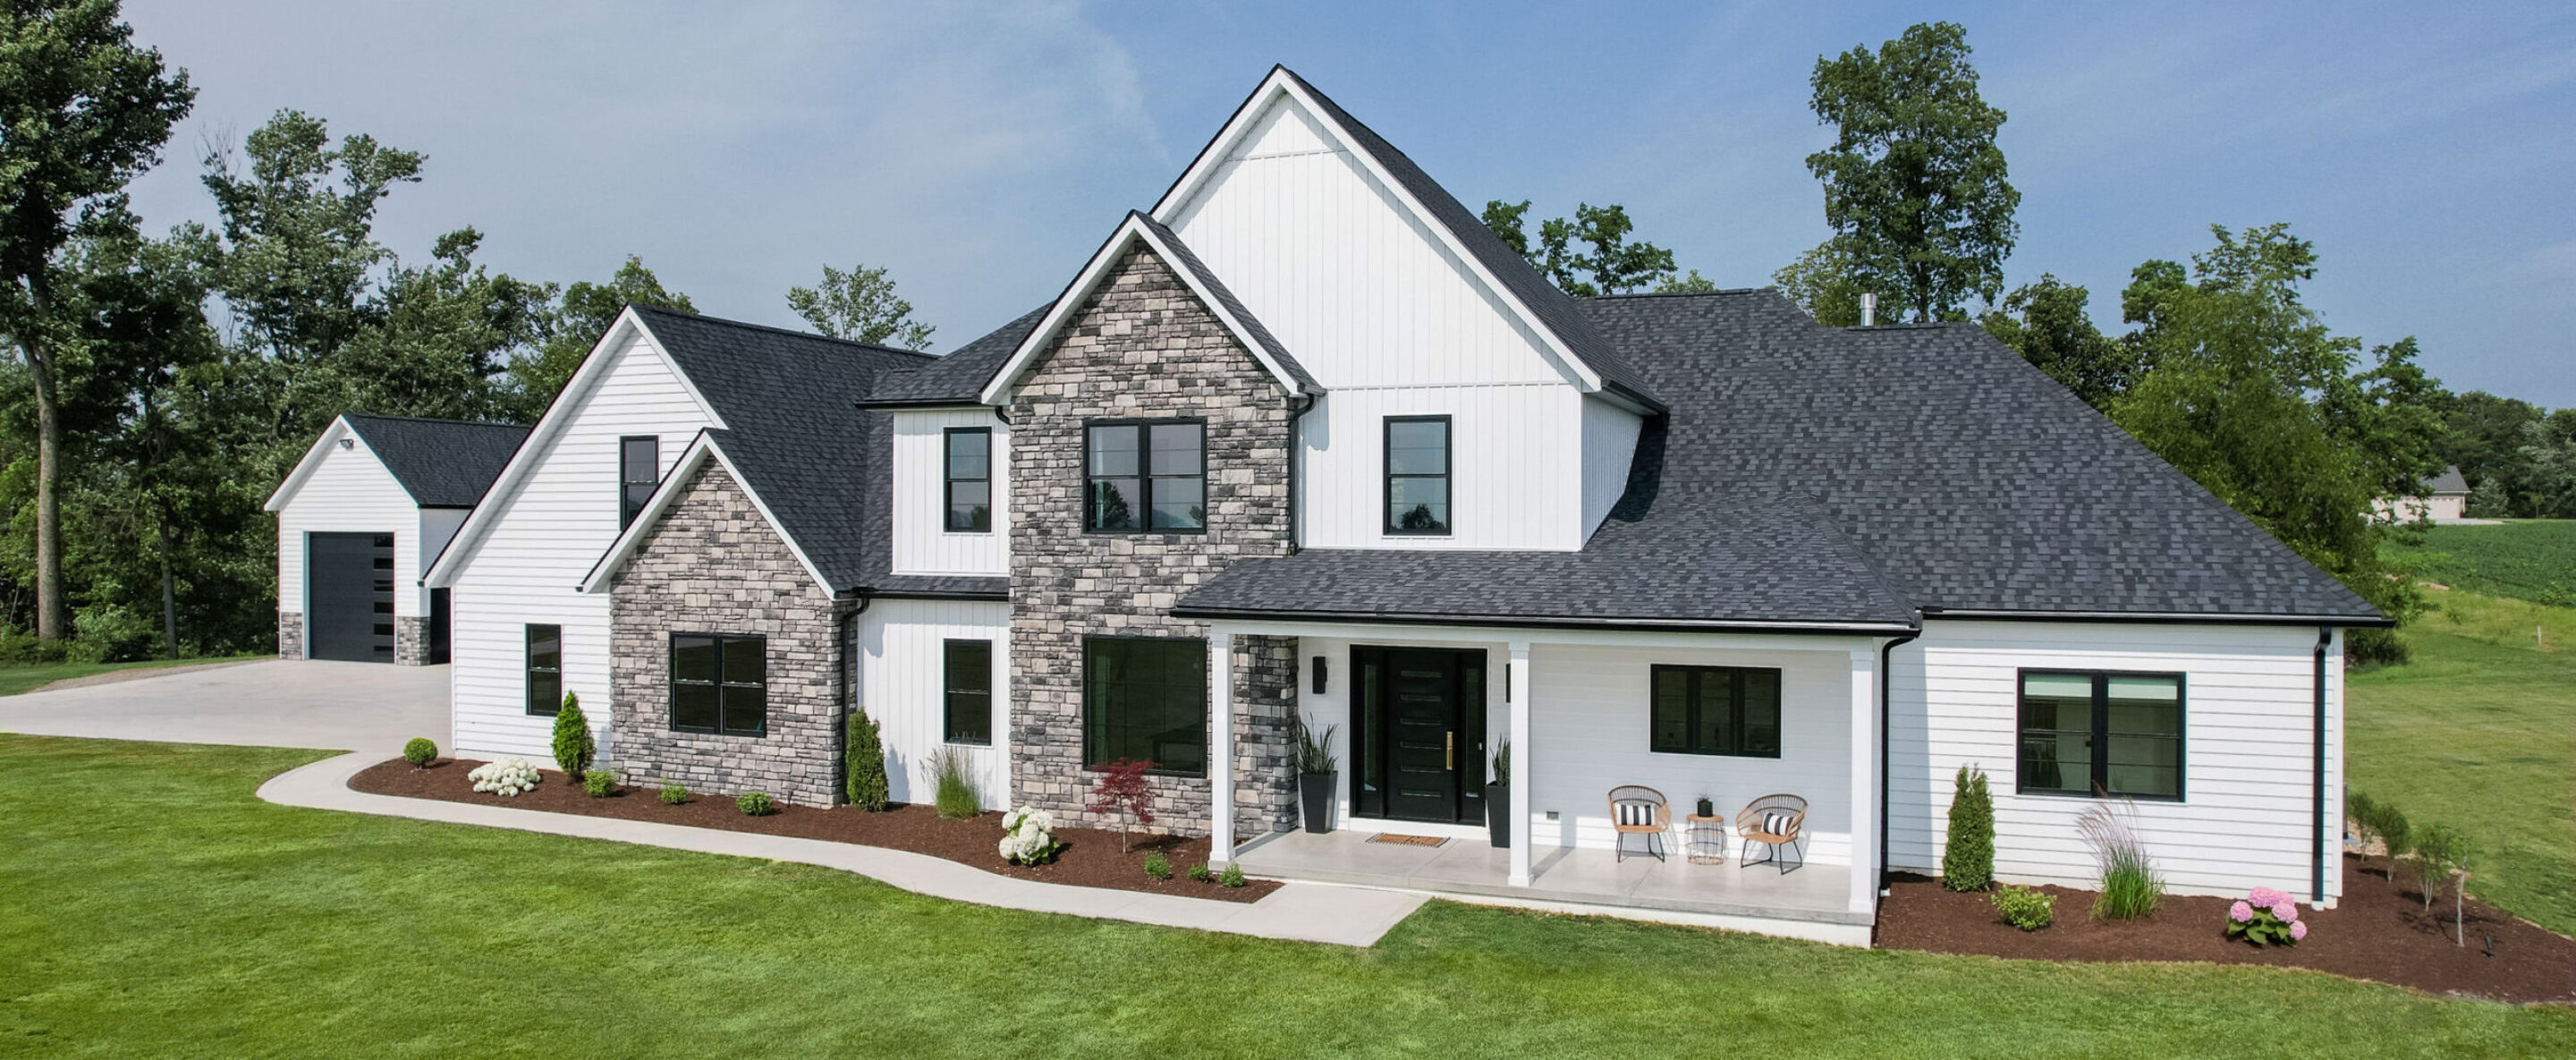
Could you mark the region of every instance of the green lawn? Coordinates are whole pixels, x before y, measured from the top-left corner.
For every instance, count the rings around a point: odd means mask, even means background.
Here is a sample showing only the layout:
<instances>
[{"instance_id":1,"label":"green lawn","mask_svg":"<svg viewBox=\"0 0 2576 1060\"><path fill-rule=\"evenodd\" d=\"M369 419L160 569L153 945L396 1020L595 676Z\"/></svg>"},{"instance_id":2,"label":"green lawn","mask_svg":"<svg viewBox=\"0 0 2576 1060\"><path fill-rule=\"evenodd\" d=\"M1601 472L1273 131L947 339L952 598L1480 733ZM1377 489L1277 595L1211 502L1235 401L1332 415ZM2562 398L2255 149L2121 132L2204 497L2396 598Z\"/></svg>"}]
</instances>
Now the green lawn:
<instances>
[{"instance_id":1,"label":"green lawn","mask_svg":"<svg viewBox=\"0 0 2576 1060\"><path fill-rule=\"evenodd\" d=\"M2315 974L2212 966L2084 966L1847 949L1694 930L1433 904L1366 951L954 905L820 868L261 804L251 794L259 779L319 753L0 736L0 1051L8 1056L402 1056L1102 1056L1106 1057L1847 1055L1938 1056L2565 1055L2576 1048L2576 1011L2445 1000Z\"/></svg>"},{"instance_id":2,"label":"green lawn","mask_svg":"<svg viewBox=\"0 0 2576 1060\"><path fill-rule=\"evenodd\" d=\"M195 665L233 660L229 658L188 658L175 660L154 660L112 663L53 663L0 666L0 696L21 694L55 681L117 671ZM265 656L242 656L237 658L245 659Z\"/></svg>"},{"instance_id":3,"label":"green lawn","mask_svg":"<svg viewBox=\"0 0 2576 1060\"><path fill-rule=\"evenodd\" d=\"M2471 892L2561 933L2576 934L2576 649L2576 611L2438 590L2430 595L2444 609L2421 619L2403 634L2416 650L2412 664L2350 673L2347 683L2349 722L2346 744L2350 785L2403 809L2414 824L2440 820L2464 828L2478 848L2473 855ZM2534 626L2547 626L2547 640L2534 636Z\"/></svg>"},{"instance_id":4,"label":"green lawn","mask_svg":"<svg viewBox=\"0 0 2576 1060\"><path fill-rule=\"evenodd\" d=\"M2496 525L2448 525L2425 528L2421 544L2410 547L2388 544L2384 553L2392 563L2422 579L2470 591L2566 607L2576 607L2576 520L2519 520Z\"/></svg>"}]
</instances>

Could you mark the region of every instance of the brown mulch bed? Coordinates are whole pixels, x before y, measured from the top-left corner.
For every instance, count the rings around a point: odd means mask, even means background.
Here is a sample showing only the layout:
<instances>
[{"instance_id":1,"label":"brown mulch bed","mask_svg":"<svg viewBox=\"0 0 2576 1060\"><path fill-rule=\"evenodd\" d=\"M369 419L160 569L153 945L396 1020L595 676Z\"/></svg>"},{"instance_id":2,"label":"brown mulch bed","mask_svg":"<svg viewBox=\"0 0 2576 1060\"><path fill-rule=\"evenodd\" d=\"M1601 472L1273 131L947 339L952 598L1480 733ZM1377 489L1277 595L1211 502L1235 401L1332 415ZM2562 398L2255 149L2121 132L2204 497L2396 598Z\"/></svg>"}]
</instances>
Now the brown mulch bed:
<instances>
[{"instance_id":1,"label":"brown mulch bed","mask_svg":"<svg viewBox=\"0 0 2576 1060\"><path fill-rule=\"evenodd\" d=\"M466 774L482 762L441 758L424 770L398 758L369 767L351 779L349 787L362 792L796 837L895 849L940 857L1000 875L1042 882L1147 892L1235 902L1254 902L1282 886L1277 881L1251 880L1236 889L1186 878L1187 867L1207 862L1208 839L1139 835L1134 851L1122 851L1119 832L1084 828L1056 828L1052 835L1066 846L1053 864L1018 867L1001 858L996 848L1003 834L1001 812L988 812L967 820L944 820L929 805L901 805L877 814L844 806L827 809L780 805L776 813L755 818L740 813L731 797L693 793L684 804L664 805L653 788L627 787L607 798L593 798L558 771L542 770L540 785L511 799L473 791ZM1169 881L1149 878L1142 867L1149 851L1163 850L1175 873Z\"/></svg>"},{"instance_id":2,"label":"brown mulch bed","mask_svg":"<svg viewBox=\"0 0 2576 1060\"><path fill-rule=\"evenodd\" d=\"M1881 910L1876 945L1934 952L2067 961L2190 961L2302 968L2408 987L2440 995L2470 996L2519 1003L2576 1003L2576 942L2473 899L2465 904L2466 947L2454 944L2451 893L2443 889L2428 912L2410 874L2400 870L2393 882L2386 858L2344 855L2345 893L2334 910L2299 909L2311 933L2295 947L2259 948L2223 937L2231 898L2166 896L2153 917L2127 923L2089 918L2093 892L2041 887L2057 897L2055 924L2025 933L2002 922L1985 893L1951 893L1929 878L1899 876Z\"/></svg>"}]
</instances>

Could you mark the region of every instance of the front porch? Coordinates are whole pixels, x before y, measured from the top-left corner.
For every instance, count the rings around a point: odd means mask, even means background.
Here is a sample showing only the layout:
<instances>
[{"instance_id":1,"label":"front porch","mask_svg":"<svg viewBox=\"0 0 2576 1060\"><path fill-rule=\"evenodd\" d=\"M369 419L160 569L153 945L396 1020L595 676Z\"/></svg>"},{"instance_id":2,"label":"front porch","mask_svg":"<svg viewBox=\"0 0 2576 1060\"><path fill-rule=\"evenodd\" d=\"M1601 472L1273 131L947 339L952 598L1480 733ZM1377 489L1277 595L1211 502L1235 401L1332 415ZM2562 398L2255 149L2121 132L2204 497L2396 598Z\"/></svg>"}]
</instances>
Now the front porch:
<instances>
[{"instance_id":1,"label":"front porch","mask_svg":"<svg viewBox=\"0 0 2576 1060\"><path fill-rule=\"evenodd\" d=\"M1352 885L1437 895L1464 901L1678 922L1856 945L1869 944L1873 914L1850 910L1851 870L1846 864L1811 864L1783 874L1769 865L1739 866L1733 849L1722 864L1693 864L1680 855L1679 835L1671 836L1669 860L1631 855L1622 862L1608 850L1545 846L1531 852L1529 886L1510 886L1511 853L1480 839L1448 838L1436 847L1370 841L1381 829L1362 827L1323 834L1275 833L1239 847L1235 859L1248 875L1285 880Z\"/></svg>"}]
</instances>

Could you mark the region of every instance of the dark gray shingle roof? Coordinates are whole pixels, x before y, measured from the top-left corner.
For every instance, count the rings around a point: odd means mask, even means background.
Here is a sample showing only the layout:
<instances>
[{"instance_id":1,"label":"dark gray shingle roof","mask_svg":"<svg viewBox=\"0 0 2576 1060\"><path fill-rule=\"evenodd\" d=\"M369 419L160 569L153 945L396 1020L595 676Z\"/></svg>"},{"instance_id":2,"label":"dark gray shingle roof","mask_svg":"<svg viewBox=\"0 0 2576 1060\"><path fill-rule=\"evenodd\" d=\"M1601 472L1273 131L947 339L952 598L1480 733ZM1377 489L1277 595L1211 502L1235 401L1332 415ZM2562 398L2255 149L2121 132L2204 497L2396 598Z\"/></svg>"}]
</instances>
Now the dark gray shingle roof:
<instances>
[{"instance_id":1,"label":"dark gray shingle roof","mask_svg":"<svg viewBox=\"0 0 2576 1060\"><path fill-rule=\"evenodd\" d=\"M1053 306L1052 300L960 348L917 369L885 372L866 397L868 404L886 406L979 403L982 388Z\"/></svg>"},{"instance_id":2,"label":"dark gray shingle roof","mask_svg":"<svg viewBox=\"0 0 2576 1060\"><path fill-rule=\"evenodd\" d=\"M2443 473L2424 482L2422 487L2426 496L2447 494L2464 495L2470 492L2471 488L2460 470L2455 466L2447 466Z\"/></svg>"},{"instance_id":3,"label":"dark gray shingle roof","mask_svg":"<svg viewBox=\"0 0 2576 1060\"><path fill-rule=\"evenodd\" d=\"M530 431L529 427L509 424L355 414L343 417L420 507L470 508L478 502Z\"/></svg>"}]
</instances>

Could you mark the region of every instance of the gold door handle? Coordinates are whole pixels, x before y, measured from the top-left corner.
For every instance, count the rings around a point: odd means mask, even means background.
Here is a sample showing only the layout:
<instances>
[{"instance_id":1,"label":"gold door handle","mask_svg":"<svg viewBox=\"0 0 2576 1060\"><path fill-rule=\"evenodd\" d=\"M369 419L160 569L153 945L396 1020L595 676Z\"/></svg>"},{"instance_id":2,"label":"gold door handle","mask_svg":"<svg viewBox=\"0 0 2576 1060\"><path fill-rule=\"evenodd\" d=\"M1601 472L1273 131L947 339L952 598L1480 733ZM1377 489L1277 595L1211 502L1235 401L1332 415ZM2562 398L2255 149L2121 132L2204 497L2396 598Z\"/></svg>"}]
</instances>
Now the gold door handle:
<instances>
[{"instance_id":1,"label":"gold door handle","mask_svg":"<svg viewBox=\"0 0 2576 1060\"><path fill-rule=\"evenodd\" d=\"M1455 771L1455 731L1446 734L1445 769Z\"/></svg>"}]
</instances>

